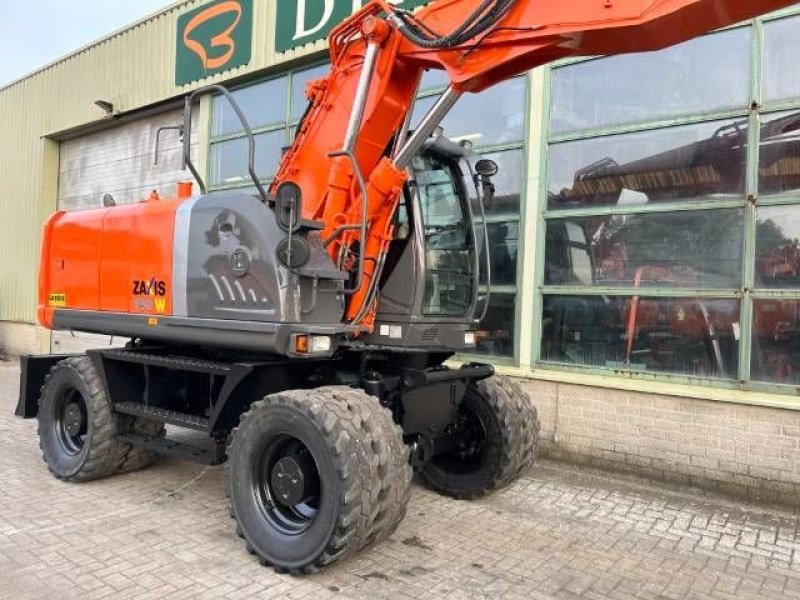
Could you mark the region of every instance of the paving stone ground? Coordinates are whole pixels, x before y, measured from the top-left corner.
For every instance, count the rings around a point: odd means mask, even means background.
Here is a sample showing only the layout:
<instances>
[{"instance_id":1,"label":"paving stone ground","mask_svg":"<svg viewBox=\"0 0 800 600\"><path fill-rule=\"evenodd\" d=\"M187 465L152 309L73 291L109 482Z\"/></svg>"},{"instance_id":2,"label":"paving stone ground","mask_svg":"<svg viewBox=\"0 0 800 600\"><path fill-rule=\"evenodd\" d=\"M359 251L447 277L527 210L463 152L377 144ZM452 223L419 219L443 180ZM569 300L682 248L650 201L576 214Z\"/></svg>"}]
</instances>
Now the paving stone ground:
<instances>
[{"instance_id":1,"label":"paving stone ground","mask_svg":"<svg viewBox=\"0 0 800 600\"><path fill-rule=\"evenodd\" d=\"M800 598L800 514L784 509L741 504L694 490L683 490L544 461L518 484L483 501L466 503L443 498L415 484L407 518L388 542L308 578L291 578L261 567L234 534L221 489L221 470L166 458L144 471L87 484L71 485L58 482L48 474L40 456L34 422L14 419L18 372L14 365L0 363L0 599L166 599L323 598L588 599L659 599Z\"/></svg>"}]
</instances>

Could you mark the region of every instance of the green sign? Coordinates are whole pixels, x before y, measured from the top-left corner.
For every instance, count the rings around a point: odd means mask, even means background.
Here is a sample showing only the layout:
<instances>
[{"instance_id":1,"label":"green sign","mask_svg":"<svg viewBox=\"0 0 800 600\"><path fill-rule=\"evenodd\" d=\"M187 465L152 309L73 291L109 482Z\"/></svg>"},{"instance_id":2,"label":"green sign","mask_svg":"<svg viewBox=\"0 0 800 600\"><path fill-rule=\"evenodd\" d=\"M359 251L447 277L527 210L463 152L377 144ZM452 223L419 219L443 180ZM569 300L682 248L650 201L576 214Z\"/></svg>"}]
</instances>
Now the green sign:
<instances>
[{"instance_id":1,"label":"green sign","mask_svg":"<svg viewBox=\"0 0 800 600\"><path fill-rule=\"evenodd\" d=\"M332 28L360 9L368 0L277 0L277 17L276 50L282 52L325 38ZM431 0L393 0L393 4L409 10L428 3Z\"/></svg>"},{"instance_id":2,"label":"green sign","mask_svg":"<svg viewBox=\"0 0 800 600\"><path fill-rule=\"evenodd\" d=\"M217 0L201 6L179 17L178 22L176 60L176 85L183 85L250 63L252 50L253 16L253 0Z\"/></svg>"}]
</instances>

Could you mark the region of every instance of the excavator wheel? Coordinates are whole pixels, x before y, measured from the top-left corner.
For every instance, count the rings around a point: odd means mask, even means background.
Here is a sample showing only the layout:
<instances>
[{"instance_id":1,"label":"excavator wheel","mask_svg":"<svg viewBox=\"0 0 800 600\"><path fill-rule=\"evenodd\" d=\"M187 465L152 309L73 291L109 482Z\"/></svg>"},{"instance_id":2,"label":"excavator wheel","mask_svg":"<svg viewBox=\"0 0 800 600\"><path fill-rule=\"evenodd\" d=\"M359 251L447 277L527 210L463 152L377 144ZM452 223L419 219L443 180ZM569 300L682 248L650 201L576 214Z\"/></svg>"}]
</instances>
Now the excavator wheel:
<instances>
[{"instance_id":1,"label":"excavator wheel","mask_svg":"<svg viewBox=\"0 0 800 600\"><path fill-rule=\"evenodd\" d=\"M531 468L537 459L539 442L539 424L537 411L529 397L517 383L505 377L496 376L470 385L458 414L459 448L453 452L437 456L419 469L421 477L431 489L458 499L472 499L483 496L510 485Z\"/></svg>"},{"instance_id":2,"label":"excavator wheel","mask_svg":"<svg viewBox=\"0 0 800 600\"><path fill-rule=\"evenodd\" d=\"M55 477L64 481L77 482L102 478L118 472L123 464L130 449L130 445L117 441L118 425L103 387L100 376L90 358L84 356L64 360L56 364L49 373L42 388L40 400L38 431L44 460Z\"/></svg>"},{"instance_id":3,"label":"excavator wheel","mask_svg":"<svg viewBox=\"0 0 800 600\"><path fill-rule=\"evenodd\" d=\"M149 466L156 461L158 457L157 453L147 448L131 445L126 453L125 457L119 471L121 473L127 473L139 470ZM164 424L159 421L155 421L140 417L135 417L129 429L133 432L151 439L165 437L166 431Z\"/></svg>"},{"instance_id":4,"label":"excavator wheel","mask_svg":"<svg viewBox=\"0 0 800 600\"><path fill-rule=\"evenodd\" d=\"M242 416L228 449L231 513L250 553L258 557L262 564L297 575L309 573L391 535L404 516L412 474L407 448L389 410L382 407L377 399L360 390L343 387L327 387L313 390L287 391L271 395L256 403Z\"/></svg>"}]
</instances>

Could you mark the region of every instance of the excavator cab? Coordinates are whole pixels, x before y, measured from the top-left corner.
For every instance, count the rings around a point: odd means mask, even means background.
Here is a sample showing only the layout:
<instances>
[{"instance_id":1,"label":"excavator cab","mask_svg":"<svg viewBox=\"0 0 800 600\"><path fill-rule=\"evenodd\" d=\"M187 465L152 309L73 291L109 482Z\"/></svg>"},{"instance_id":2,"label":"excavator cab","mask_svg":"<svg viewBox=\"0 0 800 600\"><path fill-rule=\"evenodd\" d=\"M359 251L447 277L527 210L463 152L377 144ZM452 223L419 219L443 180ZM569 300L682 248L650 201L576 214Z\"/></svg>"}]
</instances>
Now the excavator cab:
<instances>
[{"instance_id":1,"label":"excavator cab","mask_svg":"<svg viewBox=\"0 0 800 600\"><path fill-rule=\"evenodd\" d=\"M461 350L474 350L476 328L488 303L489 277L485 221L485 204L491 200L494 191L490 173L497 174L497 165L477 156L469 146L455 143L441 134L431 138L420 153L411 162L408 169L408 180L395 219L394 238L390 245L382 275L375 333L364 340L391 346L440 347Z\"/></svg>"}]
</instances>

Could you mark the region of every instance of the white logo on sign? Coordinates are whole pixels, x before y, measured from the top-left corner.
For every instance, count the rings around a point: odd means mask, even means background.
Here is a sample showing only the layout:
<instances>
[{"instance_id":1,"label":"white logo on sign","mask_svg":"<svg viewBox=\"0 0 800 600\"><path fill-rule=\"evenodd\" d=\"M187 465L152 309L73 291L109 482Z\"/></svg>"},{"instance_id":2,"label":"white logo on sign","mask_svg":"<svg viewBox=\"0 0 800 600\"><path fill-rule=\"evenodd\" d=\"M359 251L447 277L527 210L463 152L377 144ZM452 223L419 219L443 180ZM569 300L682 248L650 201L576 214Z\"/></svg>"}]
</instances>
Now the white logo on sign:
<instances>
[{"instance_id":1,"label":"white logo on sign","mask_svg":"<svg viewBox=\"0 0 800 600\"><path fill-rule=\"evenodd\" d=\"M333 14L335 0L324 0L324 9L320 21L306 29L307 3L308 0L297 0L296 28L293 39L296 40L314 35L323 29L327 25ZM362 8L363 0L352 0L352 6L351 13L355 13ZM388 0L393 4L402 4L404 0Z\"/></svg>"}]
</instances>

